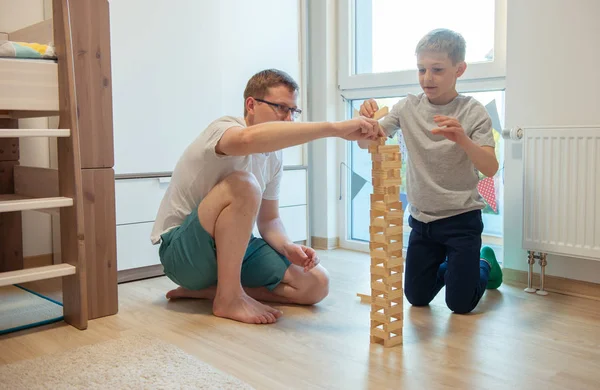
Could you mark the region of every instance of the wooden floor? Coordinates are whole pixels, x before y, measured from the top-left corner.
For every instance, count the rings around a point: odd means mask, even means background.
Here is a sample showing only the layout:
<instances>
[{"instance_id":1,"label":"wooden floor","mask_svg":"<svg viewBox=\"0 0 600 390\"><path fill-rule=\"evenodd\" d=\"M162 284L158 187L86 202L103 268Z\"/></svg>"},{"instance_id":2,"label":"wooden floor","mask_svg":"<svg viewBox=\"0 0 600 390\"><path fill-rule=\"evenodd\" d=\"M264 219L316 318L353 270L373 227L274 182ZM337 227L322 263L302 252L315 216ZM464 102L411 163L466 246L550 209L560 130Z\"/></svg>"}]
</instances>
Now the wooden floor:
<instances>
[{"instance_id":1,"label":"wooden floor","mask_svg":"<svg viewBox=\"0 0 600 390\"><path fill-rule=\"evenodd\" d=\"M365 389L369 388L420 389L600 389L600 302L555 294L544 297L523 293L522 287L502 286L498 291L487 291L475 312L469 315L453 315L444 304L443 291L428 308L412 308L405 302L404 345L391 349L369 344L369 305L360 303L355 293L369 291L369 259L366 254L337 250L321 253L322 263L329 269L332 279L330 296L316 307L279 306L285 315L276 325L245 325L211 316L209 302L193 300L167 302L163 294L174 285L164 277L119 285L120 311L118 315L91 321L86 331L79 331L62 323L0 337L0 365L115 338L129 334L143 332L172 343L212 365L240 378L258 389L308 388Z\"/></svg>"}]
</instances>

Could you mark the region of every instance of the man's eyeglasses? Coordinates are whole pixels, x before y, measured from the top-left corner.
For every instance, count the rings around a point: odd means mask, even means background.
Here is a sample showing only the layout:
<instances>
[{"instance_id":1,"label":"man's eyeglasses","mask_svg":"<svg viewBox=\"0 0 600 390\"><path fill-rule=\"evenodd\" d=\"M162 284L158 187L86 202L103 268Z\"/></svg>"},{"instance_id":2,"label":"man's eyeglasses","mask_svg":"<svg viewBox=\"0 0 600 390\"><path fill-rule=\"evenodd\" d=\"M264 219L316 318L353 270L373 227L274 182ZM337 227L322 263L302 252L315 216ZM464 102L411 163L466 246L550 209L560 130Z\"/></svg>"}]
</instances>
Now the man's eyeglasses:
<instances>
[{"instance_id":1,"label":"man's eyeglasses","mask_svg":"<svg viewBox=\"0 0 600 390\"><path fill-rule=\"evenodd\" d=\"M288 107L284 105L279 104L267 101L262 99L254 98L255 100L269 105L273 107L278 114L284 117L285 117L289 114L290 114L292 119L298 119L302 112L302 110L295 108Z\"/></svg>"}]
</instances>

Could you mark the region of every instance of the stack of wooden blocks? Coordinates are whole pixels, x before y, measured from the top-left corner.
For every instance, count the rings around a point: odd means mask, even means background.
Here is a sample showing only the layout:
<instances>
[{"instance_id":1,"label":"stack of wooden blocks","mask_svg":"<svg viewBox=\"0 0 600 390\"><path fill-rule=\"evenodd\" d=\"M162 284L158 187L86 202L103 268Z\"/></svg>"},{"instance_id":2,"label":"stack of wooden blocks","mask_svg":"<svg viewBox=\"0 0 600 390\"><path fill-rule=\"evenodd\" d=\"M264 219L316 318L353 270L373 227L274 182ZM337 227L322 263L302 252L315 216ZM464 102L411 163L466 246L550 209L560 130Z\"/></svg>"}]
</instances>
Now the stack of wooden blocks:
<instances>
[{"instance_id":1,"label":"stack of wooden blocks","mask_svg":"<svg viewBox=\"0 0 600 390\"><path fill-rule=\"evenodd\" d=\"M371 194L370 220L371 292L370 335L371 343L377 343L382 344L386 347L391 347L402 343L403 313L403 291L402 287L404 258L402 254L403 246L403 215L402 204L400 200L401 166L401 158L399 145L385 145L386 138L382 138L368 148L372 158L372 174L373 194ZM374 119L378 120L389 112L385 106L374 115Z\"/></svg>"}]
</instances>

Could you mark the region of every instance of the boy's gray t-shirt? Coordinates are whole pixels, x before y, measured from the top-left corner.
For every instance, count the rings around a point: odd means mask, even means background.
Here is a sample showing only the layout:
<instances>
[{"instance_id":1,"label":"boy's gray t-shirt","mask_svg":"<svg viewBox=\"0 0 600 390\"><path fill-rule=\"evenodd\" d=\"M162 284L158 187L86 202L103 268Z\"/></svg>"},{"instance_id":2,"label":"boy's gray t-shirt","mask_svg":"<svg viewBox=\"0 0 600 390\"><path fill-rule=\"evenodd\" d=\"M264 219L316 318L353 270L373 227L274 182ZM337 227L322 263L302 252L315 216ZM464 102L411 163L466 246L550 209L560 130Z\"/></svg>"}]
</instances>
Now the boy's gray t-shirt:
<instances>
[{"instance_id":1,"label":"boy's gray t-shirt","mask_svg":"<svg viewBox=\"0 0 600 390\"><path fill-rule=\"evenodd\" d=\"M431 130L439 126L433 121L434 115L443 115L456 118L462 126L468 136L478 145L495 146L491 120L484 106L472 97L460 95L446 105L435 105L430 102L425 94L409 95L395 104L388 115L380 120L380 125L390 137L400 129L407 151L406 187L409 205L408 209L412 217L422 222L427 223L469 211L484 208L485 204L477 188L479 180L477 170L464 150L457 144L441 135L432 134Z\"/></svg>"}]
</instances>

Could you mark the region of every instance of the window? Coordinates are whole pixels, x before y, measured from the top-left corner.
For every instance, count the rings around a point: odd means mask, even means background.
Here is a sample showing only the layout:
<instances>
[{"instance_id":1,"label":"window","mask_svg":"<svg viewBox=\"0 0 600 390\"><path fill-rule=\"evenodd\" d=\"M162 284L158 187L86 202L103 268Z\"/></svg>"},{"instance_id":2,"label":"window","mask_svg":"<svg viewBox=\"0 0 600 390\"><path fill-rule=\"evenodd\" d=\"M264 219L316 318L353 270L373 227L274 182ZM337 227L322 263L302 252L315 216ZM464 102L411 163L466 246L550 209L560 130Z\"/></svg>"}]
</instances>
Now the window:
<instances>
[{"instance_id":1,"label":"window","mask_svg":"<svg viewBox=\"0 0 600 390\"><path fill-rule=\"evenodd\" d=\"M344 102L343 113L347 119L358 109L365 99L375 98L380 107L386 106L391 109L396 102L410 93L417 94L422 92L419 86L414 49L418 41L427 31L441 26L460 31L467 42L467 54L468 70L456 85L460 93L473 96L487 108L493 121L496 152L500 167L494 178L486 178L480 174L479 190L487 205L483 211L484 229L484 244L493 246L500 262L502 260L504 143L500 134L504 125L504 106L505 0L462 0L459 6L454 2L432 0L426 7L436 8L436 12L423 12L423 3L395 0L347 0L340 3L340 63L339 76L340 94ZM344 173L341 178L345 196L341 205L341 246L345 248L368 251L370 215L371 173L371 158L367 150L360 149L356 143L347 142L340 163ZM408 204L405 185L406 160L401 171L402 179L400 199L405 210ZM410 231L405 211L404 245L408 243ZM388 140L388 144L397 143L404 150L400 131L397 137Z\"/></svg>"},{"instance_id":2,"label":"window","mask_svg":"<svg viewBox=\"0 0 600 390\"><path fill-rule=\"evenodd\" d=\"M418 40L429 31L441 26L460 31L469 45L466 61L470 63L491 63L494 59L494 0L461 0L460 7L469 9L469 12L456 12L457 2L442 0L428 0L426 7L436 12L424 12L424 3L417 1L379 0L354 0L356 26L354 35L355 49L353 74L378 73L411 70L415 69L414 49Z\"/></svg>"},{"instance_id":3,"label":"window","mask_svg":"<svg viewBox=\"0 0 600 390\"><path fill-rule=\"evenodd\" d=\"M505 70L506 0L463 0L459 2L440 0L431 0L425 3L416 1L400 0L341 0L340 5L340 18L339 31L340 53L339 83L342 90L351 90L357 88L367 88L405 86L418 84L416 74L415 48L420 38L433 28L444 27L459 31L467 42L467 61L469 65L462 80L466 82L504 78Z\"/></svg>"}]
</instances>

